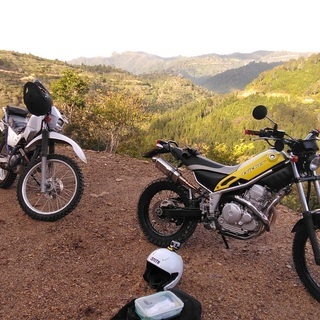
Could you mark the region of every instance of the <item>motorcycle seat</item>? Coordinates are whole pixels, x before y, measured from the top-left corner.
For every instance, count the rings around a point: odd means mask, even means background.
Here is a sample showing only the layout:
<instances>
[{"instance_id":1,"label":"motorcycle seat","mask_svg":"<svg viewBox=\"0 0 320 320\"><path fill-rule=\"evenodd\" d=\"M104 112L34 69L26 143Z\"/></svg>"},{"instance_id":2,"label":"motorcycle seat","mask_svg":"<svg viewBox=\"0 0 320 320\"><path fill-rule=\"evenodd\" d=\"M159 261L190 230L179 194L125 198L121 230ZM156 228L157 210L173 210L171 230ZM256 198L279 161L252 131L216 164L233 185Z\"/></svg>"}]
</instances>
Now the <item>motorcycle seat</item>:
<instances>
[{"instance_id":1,"label":"motorcycle seat","mask_svg":"<svg viewBox=\"0 0 320 320\"><path fill-rule=\"evenodd\" d=\"M10 115L15 115L21 117L26 118L28 114L28 111L25 109L18 107L11 106L7 106L6 109L7 114Z\"/></svg>"},{"instance_id":2,"label":"motorcycle seat","mask_svg":"<svg viewBox=\"0 0 320 320\"><path fill-rule=\"evenodd\" d=\"M200 155L196 150L188 148L183 149L181 148L173 148L172 151L176 158L182 161L183 164L187 166L189 170L194 171L200 170L203 171L208 171L227 175L230 174L238 169L240 165L231 166L227 166L223 164L214 161Z\"/></svg>"},{"instance_id":3,"label":"motorcycle seat","mask_svg":"<svg viewBox=\"0 0 320 320\"><path fill-rule=\"evenodd\" d=\"M27 118L22 117L20 116L14 115L10 115L8 119L8 123L11 128L18 134L26 127L28 121Z\"/></svg>"},{"instance_id":4,"label":"motorcycle seat","mask_svg":"<svg viewBox=\"0 0 320 320\"><path fill-rule=\"evenodd\" d=\"M224 165L222 164L209 159L198 155L198 156L188 159L187 167L192 171L196 171L198 170L215 172L228 175L236 171L239 167L239 165L230 166Z\"/></svg>"}]
</instances>

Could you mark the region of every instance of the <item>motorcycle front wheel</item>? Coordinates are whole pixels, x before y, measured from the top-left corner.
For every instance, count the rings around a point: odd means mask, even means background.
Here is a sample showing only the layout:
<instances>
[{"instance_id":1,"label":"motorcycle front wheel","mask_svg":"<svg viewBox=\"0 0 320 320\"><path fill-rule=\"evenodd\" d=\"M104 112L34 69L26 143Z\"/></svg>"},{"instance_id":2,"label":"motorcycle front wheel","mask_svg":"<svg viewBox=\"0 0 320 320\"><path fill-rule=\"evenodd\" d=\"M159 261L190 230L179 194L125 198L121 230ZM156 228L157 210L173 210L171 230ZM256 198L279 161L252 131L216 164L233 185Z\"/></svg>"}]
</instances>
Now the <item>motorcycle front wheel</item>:
<instances>
[{"instance_id":1,"label":"motorcycle front wheel","mask_svg":"<svg viewBox=\"0 0 320 320\"><path fill-rule=\"evenodd\" d=\"M187 206L188 198L188 194L186 190L179 185L175 184L171 181L164 179L159 179L148 185L139 198L137 211L139 224L144 234L150 242L160 247L168 247L173 240L182 243L188 239L194 232L197 226L197 220L186 218L180 218L176 219L167 217L163 215L162 208L166 207L175 208L173 207L182 208Z\"/></svg>"},{"instance_id":2,"label":"motorcycle front wheel","mask_svg":"<svg viewBox=\"0 0 320 320\"><path fill-rule=\"evenodd\" d=\"M46 188L45 192L41 192L41 174L42 162L40 158L29 164L21 175L18 182L17 193L19 203L22 209L33 219L45 221L55 221L64 217L72 211L78 204L82 196L84 188L83 176L81 171L77 164L71 159L62 155L48 155L46 169Z\"/></svg>"},{"instance_id":3,"label":"motorcycle front wheel","mask_svg":"<svg viewBox=\"0 0 320 320\"><path fill-rule=\"evenodd\" d=\"M309 237L306 228L302 227L295 234L293 242L293 259L296 271L301 281L307 290L316 300L320 302L320 266L316 264L314 257L313 251ZM320 242L320 226L317 226L316 233L319 244Z\"/></svg>"}]
</instances>

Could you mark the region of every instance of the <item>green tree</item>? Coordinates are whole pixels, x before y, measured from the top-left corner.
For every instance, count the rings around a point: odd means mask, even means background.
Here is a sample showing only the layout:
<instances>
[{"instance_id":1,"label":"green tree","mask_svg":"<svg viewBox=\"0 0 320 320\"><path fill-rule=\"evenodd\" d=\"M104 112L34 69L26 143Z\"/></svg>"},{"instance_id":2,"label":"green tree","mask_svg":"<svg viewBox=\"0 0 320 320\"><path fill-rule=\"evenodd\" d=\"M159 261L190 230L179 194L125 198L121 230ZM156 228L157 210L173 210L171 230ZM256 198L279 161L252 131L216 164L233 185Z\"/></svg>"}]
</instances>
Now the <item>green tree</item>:
<instances>
[{"instance_id":1,"label":"green tree","mask_svg":"<svg viewBox=\"0 0 320 320\"><path fill-rule=\"evenodd\" d=\"M100 129L108 143L108 148L110 152L115 152L122 140L130 139L132 134L137 131L137 129L142 122L146 117L143 111L145 110L145 105L139 95L117 92L119 93L109 93L108 97L101 99L98 105L92 110L96 118L101 120L97 123Z\"/></svg>"},{"instance_id":2,"label":"green tree","mask_svg":"<svg viewBox=\"0 0 320 320\"><path fill-rule=\"evenodd\" d=\"M86 104L86 95L89 90L88 80L84 77L81 76L73 70L68 69L63 72L63 76L59 79L53 82L51 86L52 95L55 101L61 103L61 107L66 114L68 118L70 123L72 123L75 112L84 108Z\"/></svg>"},{"instance_id":3,"label":"green tree","mask_svg":"<svg viewBox=\"0 0 320 320\"><path fill-rule=\"evenodd\" d=\"M145 110L145 105L139 95L127 92L113 92L103 93L99 90L91 91L86 100L87 107L77 112L74 118L74 122L68 126L68 133L85 148L97 150L107 150L115 153L121 144L123 153L129 153L134 150L130 149L130 139L137 139L140 134L142 137L141 128L143 121L146 117Z\"/></svg>"}]
</instances>

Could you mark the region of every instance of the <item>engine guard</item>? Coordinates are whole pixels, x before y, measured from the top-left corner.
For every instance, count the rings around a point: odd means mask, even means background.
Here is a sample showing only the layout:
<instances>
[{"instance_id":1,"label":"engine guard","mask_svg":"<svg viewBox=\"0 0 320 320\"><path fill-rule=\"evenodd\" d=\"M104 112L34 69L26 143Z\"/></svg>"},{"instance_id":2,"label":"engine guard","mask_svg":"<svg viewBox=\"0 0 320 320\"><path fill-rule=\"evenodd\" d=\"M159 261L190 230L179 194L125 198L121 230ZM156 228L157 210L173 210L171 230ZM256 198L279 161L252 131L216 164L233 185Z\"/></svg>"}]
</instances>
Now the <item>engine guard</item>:
<instances>
[{"instance_id":1,"label":"engine guard","mask_svg":"<svg viewBox=\"0 0 320 320\"><path fill-rule=\"evenodd\" d=\"M76 154L83 162L87 163L87 160L85 155L81 148L75 141L68 137L62 134L55 132L51 131L50 133L49 131L49 139L57 141L61 143L63 143L71 145L73 149ZM42 134L41 134L28 143L25 149L27 151L32 150L40 143L38 142L42 140Z\"/></svg>"}]
</instances>

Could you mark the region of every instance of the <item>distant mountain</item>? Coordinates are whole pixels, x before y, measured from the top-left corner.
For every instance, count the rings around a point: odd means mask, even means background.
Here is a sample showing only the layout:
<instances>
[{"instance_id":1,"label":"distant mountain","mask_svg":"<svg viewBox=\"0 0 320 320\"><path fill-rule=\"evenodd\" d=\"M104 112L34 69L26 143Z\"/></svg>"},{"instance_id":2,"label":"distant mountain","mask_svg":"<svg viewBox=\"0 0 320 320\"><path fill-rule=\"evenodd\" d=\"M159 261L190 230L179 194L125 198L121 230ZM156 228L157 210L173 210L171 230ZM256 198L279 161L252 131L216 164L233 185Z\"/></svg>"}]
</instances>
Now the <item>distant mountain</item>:
<instances>
[{"instance_id":1,"label":"distant mountain","mask_svg":"<svg viewBox=\"0 0 320 320\"><path fill-rule=\"evenodd\" d=\"M193 57L187 57L179 56L168 58L164 58L143 52L135 52L113 53L111 57L98 57L88 58L82 57L69 61L70 64L81 65L106 65L122 69L137 75L159 73L170 73L183 76L189 79L194 83L202 86L210 90L220 93L225 93L235 89L237 90L242 89L256 77L260 72L271 69L276 65L283 63L292 59L296 59L309 56L313 53L300 53L280 51L257 51L252 53L235 53L227 55L210 54ZM232 69L232 71L217 78L214 77Z\"/></svg>"}]
</instances>

